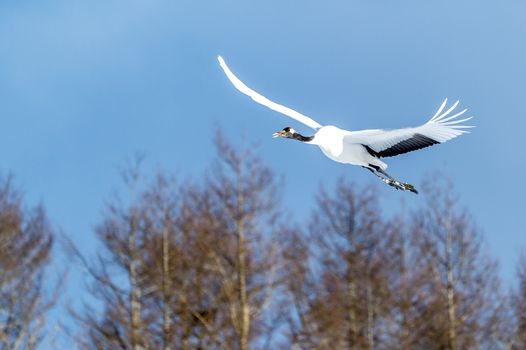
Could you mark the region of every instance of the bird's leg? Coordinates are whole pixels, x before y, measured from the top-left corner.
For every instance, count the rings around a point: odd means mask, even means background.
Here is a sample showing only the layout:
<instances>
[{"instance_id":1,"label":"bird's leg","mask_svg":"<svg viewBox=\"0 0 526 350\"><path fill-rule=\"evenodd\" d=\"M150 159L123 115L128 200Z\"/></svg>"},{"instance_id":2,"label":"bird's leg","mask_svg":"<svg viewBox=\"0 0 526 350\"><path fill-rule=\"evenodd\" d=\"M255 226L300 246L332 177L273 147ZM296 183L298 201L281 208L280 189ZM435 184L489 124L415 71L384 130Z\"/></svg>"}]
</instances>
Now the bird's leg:
<instances>
[{"instance_id":1,"label":"bird's leg","mask_svg":"<svg viewBox=\"0 0 526 350\"><path fill-rule=\"evenodd\" d=\"M380 168L374 167L363 167L370 171L382 181L387 184L398 189L402 189L401 187L396 185L396 180L387 176L387 174L379 172Z\"/></svg>"},{"instance_id":2,"label":"bird's leg","mask_svg":"<svg viewBox=\"0 0 526 350\"><path fill-rule=\"evenodd\" d=\"M418 191L411 184L407 183L403 183L397 180L388 174L383 170L380 168L378 168L377 172L379 172L388 178L393 184L390 184L393 186L401 189L410 191L418 195Z\"/></svg>"},{"instance_id":3,"label":"bird's leg","mask_svg":"<svg viewBox=\"0 0 526 350\"><path fill-rule=\"evenodd\" d=\"M397 189L410 191L414 193L418 193L416 189L410 184L406 183L402 183L394 178L388 174L378 166L370 165L370 167L364 167L367 169L371 171L374 175L378 177L385 183Z\"/></svg>"}]
</instances>

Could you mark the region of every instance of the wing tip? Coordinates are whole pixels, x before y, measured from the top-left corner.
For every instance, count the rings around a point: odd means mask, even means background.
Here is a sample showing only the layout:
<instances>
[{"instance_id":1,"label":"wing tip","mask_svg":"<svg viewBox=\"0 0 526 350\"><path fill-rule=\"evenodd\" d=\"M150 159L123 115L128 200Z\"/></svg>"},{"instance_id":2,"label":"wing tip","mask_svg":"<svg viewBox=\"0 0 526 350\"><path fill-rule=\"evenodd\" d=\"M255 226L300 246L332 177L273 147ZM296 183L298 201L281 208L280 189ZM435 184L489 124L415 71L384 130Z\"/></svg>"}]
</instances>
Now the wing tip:
<instances>
[{"instance_id":1,"label":"wing tip","mask_svg":"<svg viewBox=\"0 0 526 350\"><path fill-rule=\"evenodd\" d=\"M450 107L444 113L443 110L448 100L446 97L438 110L432 118L427 122L432 122L443 125L454 124L457 122L463 122L468 120L472 118L472 117L467 118L460 121L457 118L462 115L469 109L466 108L459 112L451 116L449 116L454 109L460 104L460 100L458 100Z\"/></svg>"},{"instance_id":2,"label":"wing tip","mask_svg":"<svg viewBox=\"0 0 526 350\"><path fill-rule=\"evenodd\" d=\"M441 113L447 103L448 99L447 96L443 101L439 108L435 114L430 120L430 121L434 121Z\"/></svg>"}]
</instances>

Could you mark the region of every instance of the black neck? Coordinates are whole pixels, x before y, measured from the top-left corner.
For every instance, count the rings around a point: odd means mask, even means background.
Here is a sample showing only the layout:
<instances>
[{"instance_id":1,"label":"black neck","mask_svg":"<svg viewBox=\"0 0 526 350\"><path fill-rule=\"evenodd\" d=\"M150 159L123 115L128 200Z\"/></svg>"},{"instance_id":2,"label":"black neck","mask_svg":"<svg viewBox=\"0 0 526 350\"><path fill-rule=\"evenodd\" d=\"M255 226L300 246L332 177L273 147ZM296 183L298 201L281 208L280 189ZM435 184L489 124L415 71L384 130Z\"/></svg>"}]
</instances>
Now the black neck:
<instances>
[{"instance_id":1,"label":"black neck","mask_svg":"<svg viewBox=\"0 0 526 350\"><path fill-rule=\"evenodd\" d=\"M304 142L308 142L313 140L314 136L304 137L306 136L301 135L298 133L294 133L291 137L297 140Z\"/></svg>"}]
</instances>

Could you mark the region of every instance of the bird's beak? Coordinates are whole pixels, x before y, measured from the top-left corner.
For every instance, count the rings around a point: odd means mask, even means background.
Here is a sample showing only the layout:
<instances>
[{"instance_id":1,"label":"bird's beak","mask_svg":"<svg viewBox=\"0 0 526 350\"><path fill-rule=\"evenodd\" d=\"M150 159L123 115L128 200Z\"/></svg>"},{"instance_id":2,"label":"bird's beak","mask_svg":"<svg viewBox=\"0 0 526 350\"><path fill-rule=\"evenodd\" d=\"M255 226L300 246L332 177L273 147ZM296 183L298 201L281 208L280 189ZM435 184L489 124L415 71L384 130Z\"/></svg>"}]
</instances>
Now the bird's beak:
<instances>
[{"instance_id":1,"label":"bird's beak","mask_svg":"<svg viewBox=\"0 0 526 350\"><path fill-rule=\"evenodd\" d=\"M274 138L281 137L285 134L284 133L281 129L281 131L276 132L271 136Z\"/></svg>"}]
</instances>

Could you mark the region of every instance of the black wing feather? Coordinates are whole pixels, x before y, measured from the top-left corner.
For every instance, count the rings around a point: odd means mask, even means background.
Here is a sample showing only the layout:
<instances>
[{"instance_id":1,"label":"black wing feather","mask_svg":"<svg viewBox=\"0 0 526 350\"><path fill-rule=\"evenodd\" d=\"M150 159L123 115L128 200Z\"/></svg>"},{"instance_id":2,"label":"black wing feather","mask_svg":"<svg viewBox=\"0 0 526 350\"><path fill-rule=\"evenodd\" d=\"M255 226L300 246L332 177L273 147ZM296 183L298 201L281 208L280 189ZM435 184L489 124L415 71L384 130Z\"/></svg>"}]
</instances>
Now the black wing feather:
<instances>
[{"instance_id":1,"label":"black wing feather","mask_svg":"<svg viewBox=\"0 0 526 350\"><path fill-rule=\"evenodd\" d=\"M390 147L379 152L377 152L370 147L366 145L364 145L369 153L374 156L379 157L390 157L421 149L427 147L431 146L435 144L439 144L440 142L419 133L415 133L412 137L404 140Z\"/></svg>"}]
</instances>

